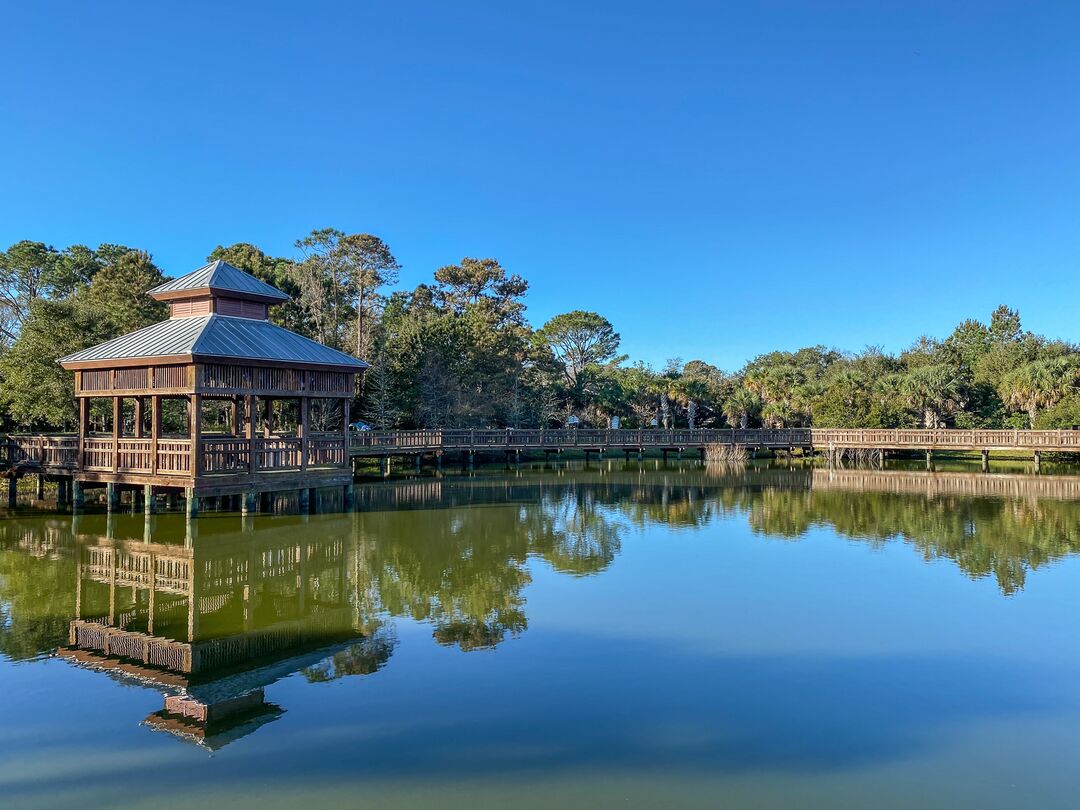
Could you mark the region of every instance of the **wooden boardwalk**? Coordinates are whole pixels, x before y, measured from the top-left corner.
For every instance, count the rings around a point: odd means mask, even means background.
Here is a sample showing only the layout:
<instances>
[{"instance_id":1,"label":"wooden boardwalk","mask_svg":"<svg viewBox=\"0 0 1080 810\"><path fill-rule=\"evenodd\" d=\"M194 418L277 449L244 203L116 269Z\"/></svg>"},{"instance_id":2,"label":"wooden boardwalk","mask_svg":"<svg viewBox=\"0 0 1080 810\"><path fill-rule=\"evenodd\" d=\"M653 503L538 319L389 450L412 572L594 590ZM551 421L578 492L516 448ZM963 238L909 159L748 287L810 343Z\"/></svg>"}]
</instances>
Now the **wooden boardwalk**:
<instances>
[{"instance_id":1,"label":"wooden boardwalk","mask_svg":"<svg viewBox=\"0 0 1080 810\"><path fill-rule=\"evenodd\" d=\"M524 430L507 429L352 431L349 437L349 457L421 456L457 452L469 454L484 453L555 452L577 450L589 453L663 451L701 451L711 445L770 450L801 450L808 453L828 453L843 449L906 451L1003 451L1021 454L1080 453L1080 430L831 429L791 428L787 429L611 430L584 429ZM4 443L0 466L9 477L28 473L67 478L80 469L95 469L94 457L84 454L80 467L78 437L70 434L12 434ZM211 479L219 467L227 475L232 465L220 463L222 439L206 437L199 439L205 462L205 477ZM286 472L300 464L257 451L257 466ZM94 443L110 445L101 451L103 456L113 457L111 442L129 443L125 438L95 437ZM169 444L183 444L182 455L191 457L190 438L169 439ZM255 442L280 442L275 438ZM120 461L126 457L121 446Z\"/></svg>"},{"instance_id":2,"label":"wooden boardwalk","mask_svg":"<svg viewBox=\"0 0 1080 810\"><path fill-rule=\"evenodd\" d=\"M827 452L831 449L864 449L906 451L945 451L1080 452L1080 431L1061 430L847 429L791 428L785 429L613 430L578 429L536 430L431 430L363 431L350 434L350 456L408 455L451 451L472 452L515 452L528 449L545 451L576 450L590 451L700 450L711 445L740 446L749 449L799 449L809 452Z\"/></svg>"}]
</instances>

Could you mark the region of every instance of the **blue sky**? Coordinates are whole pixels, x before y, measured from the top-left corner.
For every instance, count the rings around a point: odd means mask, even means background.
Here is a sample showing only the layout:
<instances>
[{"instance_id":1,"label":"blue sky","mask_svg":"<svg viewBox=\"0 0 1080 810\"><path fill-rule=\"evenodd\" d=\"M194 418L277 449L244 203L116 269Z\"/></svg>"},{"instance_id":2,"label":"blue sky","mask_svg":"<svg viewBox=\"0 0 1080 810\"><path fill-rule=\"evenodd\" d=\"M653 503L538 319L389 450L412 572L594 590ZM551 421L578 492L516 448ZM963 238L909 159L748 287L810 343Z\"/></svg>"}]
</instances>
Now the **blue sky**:
<instances>
[{"instance_id":1,"label":"blue sky","mask_svg":"<svg viewBox=\"0 0 1080 810\"><path fill-rule=\"evenodd\" d=\"M463 256L493 256L530 281L529 316L535 324L570 308L599 310L622 332L624 351L659 365L670 356L705 359L731 369L764 350L812 345L901 349L922 333L943 336L960 320L1010 303L1033 330L1080 341L1075 315L1080 261L1080 4L1073 2L601 2L397 2L7 4L0 16L0 248L25 237L55 244L117 242L145 248L173 276L199 266L215 245L249 240L272 254L290 255L293 241L317 226L372 232L387 240L403 265L402 286L411 287Z\"/></svg>"}]
</instances>

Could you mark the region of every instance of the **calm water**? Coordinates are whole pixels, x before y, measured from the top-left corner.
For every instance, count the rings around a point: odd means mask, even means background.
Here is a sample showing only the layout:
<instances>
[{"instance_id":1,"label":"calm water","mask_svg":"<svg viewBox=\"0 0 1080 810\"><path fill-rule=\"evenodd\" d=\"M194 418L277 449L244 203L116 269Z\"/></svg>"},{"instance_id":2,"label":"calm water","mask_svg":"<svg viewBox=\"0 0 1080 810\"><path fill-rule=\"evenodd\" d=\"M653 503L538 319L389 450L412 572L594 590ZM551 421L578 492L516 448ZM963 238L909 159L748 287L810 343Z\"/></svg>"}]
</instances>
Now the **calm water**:
<instances>
[{"instance_id":1,"label":"calm water","mask_svg":"<svg viewBox=\"0 0 1080 810\"><path fill-rule=\"evenodd\" d=\"M205 513L189 530L180 515L60 515L26 510L0 520L0 795L11 807L120 806L459 808L639 807L1072 808L1078 806L1080 735L1080 477L887 470L881 472L754 468L722 475L691 466L654 470L614 464L603 468L493 472L375 483L360 489L360 512L304 518Z\"/></svg>"}]
</instances>

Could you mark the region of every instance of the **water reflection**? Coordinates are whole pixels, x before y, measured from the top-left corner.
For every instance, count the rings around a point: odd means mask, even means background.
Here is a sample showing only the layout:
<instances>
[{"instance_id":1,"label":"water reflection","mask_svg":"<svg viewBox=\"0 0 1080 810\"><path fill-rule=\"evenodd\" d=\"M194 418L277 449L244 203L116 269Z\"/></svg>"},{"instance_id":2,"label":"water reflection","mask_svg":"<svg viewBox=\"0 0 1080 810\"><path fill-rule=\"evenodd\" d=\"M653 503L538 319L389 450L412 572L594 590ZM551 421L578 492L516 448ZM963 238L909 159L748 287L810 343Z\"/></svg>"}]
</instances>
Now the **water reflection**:
<instances>
[{"instance_id":1,"label":"water reflection","mask_svg":"<svg viewBox=\"0 0 1080 810\"><path fill-rule=\"evenodd\" d=\"M204 515L195 528L178 516L17 515L0 522L0 653L17 661L51 654L124 683L134 682L162 692L162 708L142 720L148 726L213 749L225 745L273 721L288 709L265 700L265 687L296 672L311 683L371 675L394 661L396 617L429 623L434 641L466 652L498 646L528 629L526 589L539 564L572 578L600 574L613 564L630 534L656 523L690 532L722 520L746 520L755 533L794 540L821 526L857 543L907 542L927 560L949 560L969 578L993 577L1003 595L1024 588L1028 574L1080 549L1080 477L752 468L719 474L694 467L644 473L636 468L613 465L598 470L464 476L377 483L358 489L358 513L308 518L278 517L242 521L237 515Z\"/></svg>"}]
</instances>

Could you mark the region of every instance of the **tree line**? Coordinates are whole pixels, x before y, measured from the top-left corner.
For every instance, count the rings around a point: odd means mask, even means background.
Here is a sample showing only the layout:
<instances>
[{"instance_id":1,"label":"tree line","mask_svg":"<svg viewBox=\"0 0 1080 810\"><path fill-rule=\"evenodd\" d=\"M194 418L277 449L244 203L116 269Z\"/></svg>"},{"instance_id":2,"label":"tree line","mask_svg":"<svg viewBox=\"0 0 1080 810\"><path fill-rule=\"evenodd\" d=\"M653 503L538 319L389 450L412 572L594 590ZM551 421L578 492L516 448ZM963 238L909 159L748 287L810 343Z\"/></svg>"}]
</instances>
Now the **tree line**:
<instances>
[{"instance_id":1,"label":"tree line","mask_svg":"<svg viewBox=\"0 0 1080 810\"><path fill-rule=\"evenodd\" d=\"M410 290L396 288L401 267L388 245L377 236L325 228L297 240L293 256L276 257L247 242L213 248L207 261L222 259L287 292L293 300L271 311L274 322L371 363L353 409L374 427L550 427L563 425L645 427L872 427L1059 428L1080 425L1080 346L1024 330L1018 312L1002 305L986 321L964 320L945 338L919 337L908 349L893 355L873 346L853 353L819 346L762 354L732 373L700 359L674 358L658 369L620 353L620 334L603 314L579 310L559 314L538 327L526 318L527 281L492 258L467 258L435 269L430 280ZM147 251L120 245L56 247L24 239L0 254L0 425L6 429L69 429L76 423L71 375L58 367L56 358L164 319L167 309L143 294L166 278Z\"/></svg>"}]
</instances>

